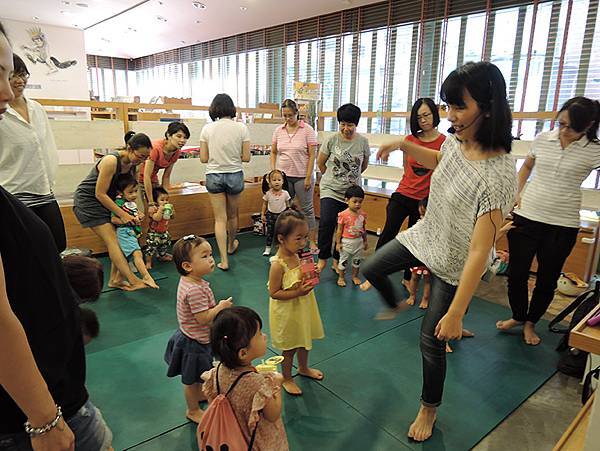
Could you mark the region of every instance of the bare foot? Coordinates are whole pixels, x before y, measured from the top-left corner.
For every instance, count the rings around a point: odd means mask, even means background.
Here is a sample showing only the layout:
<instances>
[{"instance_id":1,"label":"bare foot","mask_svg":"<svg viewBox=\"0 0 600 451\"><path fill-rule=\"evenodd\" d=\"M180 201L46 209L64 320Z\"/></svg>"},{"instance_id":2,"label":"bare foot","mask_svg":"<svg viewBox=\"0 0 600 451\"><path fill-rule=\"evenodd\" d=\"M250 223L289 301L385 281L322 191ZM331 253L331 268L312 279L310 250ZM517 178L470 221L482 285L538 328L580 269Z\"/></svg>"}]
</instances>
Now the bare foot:
<instances>
[{"instance_id":1,"label":"bare foot","mask_svg":"<svg viewBox=\"0 0 600 451\"><path fill-rule=\"evenodd\" d=\"M462 337L465 338L471 338L475 336L474 333L466 329L463 329L462 332Z\"/></svg>"},{"instance_id":2,"label":"bare foot","mask_svg":"<svg viewBox=\"0 0 600 451\"><path fill-rule=\"evenodd\" d=\"M323 380L324 376L324 375L320 370L313 368L308 368L305 370L298 370L298 374L305 377L313 379L318 381Z\"/></svg>"},{"instance_id":3,"label":"bare foot","mask_svg":"<svg viewBox=\"0 0 600 451\"><path fill-rule=\"evenodd\" d=\"M448 342L446 342L446 347L445 352L448 353L452 353L453 351L453 350L450 346Z\"/></svg>"},{"instance_id":4,"label":"bare foot","mask_svg":"<svg viewBox=\"0 0 600 451\"><path fill-rule=\"evenodd\" d=\"M282 386L287 393L293 396L297 396L302 395L302 391L299 386L295 383L293 379L287 379L283 381Z\"/></svg>"},{"instance_id":5,"label":"bare foot","mask_svg":"<svg viewBox=\"0 0 600 451\"><path fill-rule=\"evenodd\" d=\"M146 276L142 278L143 282L150 287L156 289L160 288L159 287L152 277L149 275Z\"/></svg>"},{"instance_id":6,"label":"bare foot","mask_svg":"<svg viewBox=\"0 0 600 451\"><path fill-rule=\"evenodd\" d=\"M145 264L147 270L153 269L152 268L152 264L151 262L147 262L146 265Z\"/></svg>"},{"instance_id":7,"label":"bare foot","mask_svg":"<svg viewBox=\"0 0 600 451\"><path fill-rule=\"evenodd\" d=\"M420 309L426 310L428 307L429 302L428 299L423 298L420 303L418 307Z\"/></svg>"},{"instance_id":8,"label":"bare foot","mask_svg":"<svg viewBox=\"0 0 600 451\"><path fill-rule=\"evenodd\" d=\"M129 287L129 283L121 280L119 281L109 281L107 285L109 288L122 289L127 289L125 288Z\"/></svg>"},{"instance_id":9,"label":"bare foot","mask_svg":"<svg viewBox=\"0 0 600 451\"><path fill-rule=\"evenodd\" d=\"M368 281L366 281L362 283L359 288L360 288L361 291L368 291L372 286L370 282Z\"/></svg>"},{"instance_id":10,"label":"bare foot","mask_svg":"<svg viewBox=\"0 0 600 451\"><path fill-rule=\"evenodd\" d=\"M356 277L352 277L352 281L356 286L360 286L362 283L360 279L361 278Z\"/></svg>"},{"instance_id":11,"label":"bare foot","mask_svg":"<svg viewBox=\"0 0 600 451\"><path fill-rule=\"evenodd\" d=\"M396 317L399 313L407 308L405 303L403 302L404 303L400 303L397 307L393 308L386 308L382 310L375 316L375 320L392 320L396 318Z\"/></svg>"},{"instance_id":12,"label":"bare foot","mask_svg":"<svg viewBox=\"0 0 600 451\"><path fill-rule=\"evenodd\" d=\"M334 259L331 267L334 272L337 273L338 273L338 261Z\"/></svg>"},{"instance_id":13,"label":"bare foot","mask_svg":"<svg viewBox=\"0 0 600 451\"><path fill-rule=\"evenodd\" d=\"M320 273L322 273L327 263L327 260L323 259L319 259L317 264L317 268Z\"/></svg>"},{"instance_id":14,"label":"bare foot","mask_svg":"<svg viewBox=\"0 0 600 451\"><path fill-rule=\"evenodd\" d=\"M127 285L123 288L120 288L124 291L134 291L148 288L149 284L148 286L144 281L140 280L138 280L140 281L133 284Z\"/></svg>"},{"instance_id":15,"label":"bare foot","mask_svg":"<svg viewBox=\"0 0 600 451\"><path fill-rule=\"evenodd\" d=\"M509 330L515 327L523 324L522 322L518 321L515 320L511 318L512 319L498 321L496 324L497 329L504 331Z\"/></svg>"},{"instance_id":16,"label":"bare foot","mask_svg":"<svg viewBox=\"0 0 600 451\"><path fill-rule=\"evenodd\" d=\"M346 283L344 279L345 278L339 277L337 281L337 285L341 287L345 287L346 285Z\"/></svg>"},{"instance_id":17,"label":"bare foot","mask_svg":"<svg viewBox=\"0 0 600 451\"><path fill-rule=\"evenodd\" d=\"M196 409L198 410L186 410L186 418L191 421L197 424L201 421L204 411L200 409Z\"/></svg>"},{"instance_id":18,"label":"bare foot","mask_svg":"<svg viewBox=\"0 0 600 451\"><path fill-rule=\"evenodd\" d=\"M408 437L420 442L424 441L431 437L434 424L436 420L436 408L428 407L421 405L420 409L414 421L411 425L408 432Z\"/></svg>"},{"instance_id":19,"label":"bare foot","mask_svg":"<svg viewBox=\"0 0 600 451\"><path fill-rule=\"evenodd\" d=\"M415 300L416 300L414 295L410 295L406 300L405 302L406 304L411 306L415 304Z\"/></svg>"},{"instance_id":20,"label":"bare foot","mask_svg":"<svg viewBox=\"0 0 600 451\"><path fill-rule=\"evenodd\" d=\"M534 346L539 345L541 341L540 337L536 334L535 329L535 324L531 322L527 321L524 326L523 330L524 340L526 344Z\"/></svg>"},{"instance_id":21,"label":"bare foot","mask_svg":"<svg viewBox=\"0 0 600 451\"><path fill-rule=\"evenodd\" d=\"M239 244L239 240L235 239L228 249L228 254L231 255L238 251Z\"/></svg>"},{"instance_id":22,"label":"bare foot","mask_svg":"<svg viewBox=\"0 0 600 451\"><path fill-rule=\"evenodd\" d=\"M218 263L216 266L223 271L228 271L229 267L229 266L221 262L222 263Z\"/></svg>"}]
</instances>

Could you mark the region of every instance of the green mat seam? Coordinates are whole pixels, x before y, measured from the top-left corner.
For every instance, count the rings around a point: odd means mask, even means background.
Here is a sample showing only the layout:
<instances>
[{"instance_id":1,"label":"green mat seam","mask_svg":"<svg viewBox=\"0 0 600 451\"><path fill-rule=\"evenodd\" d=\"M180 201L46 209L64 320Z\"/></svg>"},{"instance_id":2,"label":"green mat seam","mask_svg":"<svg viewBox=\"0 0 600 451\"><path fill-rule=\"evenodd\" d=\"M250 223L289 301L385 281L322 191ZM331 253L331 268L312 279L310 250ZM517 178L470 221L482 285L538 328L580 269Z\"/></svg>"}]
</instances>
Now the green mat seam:
<instances>
[{"instance_id":1,"label":"green mat seam","mask_svg":"<svg viewBox=\"0 0 600 451\"><path fill-rule=\"evenodd\" d=\"M167 434L191 423L191 421L188 421L180 425L175 426L163 432L144 440L131 446L124 449L124 451L126 451L149 442L157 438Z\"/></svg>"}]
</instances>

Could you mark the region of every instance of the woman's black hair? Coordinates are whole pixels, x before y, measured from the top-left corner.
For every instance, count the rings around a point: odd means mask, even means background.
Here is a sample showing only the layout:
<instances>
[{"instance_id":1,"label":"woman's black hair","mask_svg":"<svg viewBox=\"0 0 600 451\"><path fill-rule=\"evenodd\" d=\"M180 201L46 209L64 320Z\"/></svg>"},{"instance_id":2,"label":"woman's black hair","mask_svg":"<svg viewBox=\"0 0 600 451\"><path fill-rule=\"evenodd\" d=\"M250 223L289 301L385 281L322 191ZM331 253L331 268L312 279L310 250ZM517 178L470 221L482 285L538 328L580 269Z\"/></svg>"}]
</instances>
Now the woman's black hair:
<instances>
[{"instance_id":1,"label":"woman's black hair","mask_svg":"<svg viewBox=\"0 0 600 451\"><path fill-rule=\"evenodd\" d=\"M292 209L288 209L281 213L278 217L275 223L274 230L274 235L277 243L279 243L279 235L286 237L294 231L298 225L302 223L306 223L306 219L304 215L300 212L296 210Z\"/></svg>"},{"instance_id":2,"label":"woman's black hair","mask_svg":"<svg viewBox=\"0 0 600 451\"><path fill-rule=\"evenodd\" d=\"M217 94L212 101L209 110L209 115L212 120L215 121L218 119L225 117L235 118L237 112L233 101L229 95L222 93L224 94Z\"/></svg>"},{"instance_id":3,"label":"woman's black hair","mask_svg":"<svg viewBox=\"0 0 600 451\"><path fill-rule=\"evenodd\" d=\"M167 138L181 131L183 132L187 140L190 136L190 132L188 127L183 123L178 121L174 121L169 124L166 132L165 133L165 138Z\"/></svg>"},{"instance_id":4,"label":"woman's black hair","mask_svg":"<svg viewBox=\"0 0 600 451\"><path fill-rule=\"evenodd\" d=\"M211 328L211 346L215 355L227 368L234 369L243 365L239 358L239 351L244 348L248 347L252 339L255 335L262 327L262 321L259 315L253 310L247 307L239 306L235 306L223 310L218 313L214 319Z\"/></svg>"},{"instance_id":5,"label":"woman's black hair","mask_svg":"<svg viewBox=\"0 0 600 451\"><path fill-rule=\"evenodd\" d=\"M337 109L337 120L339 122L354 123L357 127L361 116L361 111L359 107L351 103L348 103L341 106Z\"/></svg>"},{"instance_id":6,"label":"woman's black hair","mask_svg":"<svg viewBox=\"0 0 600 451\"><path fill-rule=\"evenodd\" d=\"M137 186L138 183L135 177L130 173L126 173L118 176L116 182L115 187L118 192L123 193L125 189L129 186Z\"/></svg>"},{"instance_id":7,"label":"woman's black hair","mask_svg":"<svg viewBox=\"0 0 600 451\"><path fill-rule=\"evenodd\" d=\"M152 191L153 201L156 202L158 201L158 197L162 194L167 195L169 195L168 191L162 186L155 186L157 187L153 187Z\"/></svg>"},{"instance_id":8,"label":"woman's black hair","mask_svg":"<svg viewBox=\"0 0 600 451\"><path fill-rule=\"evenodd\" d=\"M351 185L345 192L345 199L350 199L354 197L364 199L365 195L364 190L358 185Z\"/></svg>"},{"instance_id":9,"label":"woman's black hair","mask_svg":"<svg viewBox=\"0 0 600 451\"><path fill-rule=\"evenodd\" d=\"M100 325L96 313L92 310L83 307L79 307L80 311L80 321L82 332L85 335L91 338L97 338L99 334L100 330Z\"/></svg>"},{"instance_id":10,"label":"woman's black hair","mask_svg":"<svg viewBox=\"0 0 600 451\"><path fill-rule=\"evenodd\" d=\"M297 104L294 100L290 99L286 99L282 102L281 107L281 109L285 108L289 108L290 109L296 113L297 119L299 119L299 110Z\"/></svg>"},{"instance_id":11,"label":"woman's black hair","mask_svg":"<svg viewBox=\"0 0 600 451\"><path fill-rule=\"evenodd\" d=\"M559 114L564 111L568 111L569 125L571 129L578 133L582 133L585 131L586 136L589 141L594 142L598 142L598 130L600 118L600 104L597 100L593 100L582 96L573 98L565 102L559 111Z\"/></svg>"},{"instance_id":12,"label":"woman's black hair","mask_svg":"<svg viewBox=\"0 0 600 451\"><path fill-rule=\"evenodd\" d=\"M136 150L144 147L152 150L152 144L150 138L146 134L142 133L136 133L132 131L128 131L124 136L125 142L128 148L132 150Z\"/></svg>"},{"instance_id":13,"label":"woman's black hair","mask_svg":"<svg viewBox=\"0 0 600 451\"><path fill-rule=\"evenodd\" d=\"M464 91L467 90L471 96L477 103L480 109L483 120L475 135L476 141L482 146L483 150L493 151L499 148L504 149L508 154L511 150L512 136L512 117L506 94L506 85L503 75L496 65L489 62L469 62L451 72L442 84L440 95L442 100L448 104L458 106L465 106L464 97ZM453 133L452 127L449 132Z\"/></svg>"},{"instance_id":14,"label":"woman's black hair","mask_svg":"<svg viewBox=\"0 0 600 451\"><path fill-rule=\"evenodd\" d=\"M30 72L29 72L25 63L17 54L13 54L13 65L14 67L13 72L16 76L17 75L23 74L30 75Z\"/></svg>"},{"instance_id":15,"label":"woman's black hair","mask_svg":"<svg viewBox=\"0 0 600 451\"><path fill-rule=\"evenodd\" d=\"M282 170L274 169L263 176L262 184L261 186L263 194L266 194L270 189L270 184L269 186L270 179L273 174L277 172L282 174L283 181L282 190L289 191L289 183L286 174Z\"/></svg>"},{"instance_id":16,"label":"woman's black hair","mask_svg":"<svg viewBox=\"0 0 600 451\"><path fill-rule=\"evenodd\" d=\"M422 132L419 122L418 117L418 111L420 107L424 104L429 108L433 117L433 126L434 128L438 126L440 122L440 118L438 109L434 101L430 98L420 98L415 101L412 107L410 118L410 127L411 133L414 137L418 137L419 133Z\"/></svg>"}]
</instances>

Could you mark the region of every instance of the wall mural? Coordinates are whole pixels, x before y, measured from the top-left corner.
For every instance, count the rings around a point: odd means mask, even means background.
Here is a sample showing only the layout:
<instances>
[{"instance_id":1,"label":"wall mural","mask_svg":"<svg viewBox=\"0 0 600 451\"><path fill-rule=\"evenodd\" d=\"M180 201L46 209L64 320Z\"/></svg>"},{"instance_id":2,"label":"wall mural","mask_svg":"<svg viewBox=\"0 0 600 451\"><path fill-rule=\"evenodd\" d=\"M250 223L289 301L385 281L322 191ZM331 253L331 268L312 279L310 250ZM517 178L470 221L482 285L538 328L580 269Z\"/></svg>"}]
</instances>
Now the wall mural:
<instances>
[{"instance_id":1,"label":"wall mural","mask_svg":"<svg viewBox=\"0 0 600 451\"><path fill-rule=\"evenodd\" d=\"M27 29L31 41L31 45L21 45L25 55L30 62L34 64L45 64L48 70L46 74L57 72L61 69L66 69L77 64L77 60L71 60L59 61L56 57L51 55L49 43L45 34L40 27L35 27Z\"/></svg>"}]
</instances>

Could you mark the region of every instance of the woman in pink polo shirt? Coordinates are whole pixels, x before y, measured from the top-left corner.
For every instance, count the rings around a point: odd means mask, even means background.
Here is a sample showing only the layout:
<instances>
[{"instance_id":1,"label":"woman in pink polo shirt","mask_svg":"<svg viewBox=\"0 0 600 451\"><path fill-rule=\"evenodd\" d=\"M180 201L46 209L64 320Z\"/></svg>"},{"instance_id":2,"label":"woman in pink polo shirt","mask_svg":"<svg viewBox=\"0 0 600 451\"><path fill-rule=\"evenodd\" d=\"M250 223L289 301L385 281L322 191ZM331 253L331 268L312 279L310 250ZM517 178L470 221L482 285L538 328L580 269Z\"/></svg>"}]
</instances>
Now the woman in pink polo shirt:
<instances>
[{"instance_id":1,"label":"woman in pink polo shirt","mask_svg":"<svg viewBox=\"0 0 600 451\"><path fill-rule=\"evenodd\" d=\"M187 126L181 122L171 122L168 127L165 133L165 139L156 140L152 142L152 149L149 157L141 166L139 173L139 182L143 189L143 193L149 205L155 204L156 200L152 198L152 191L154 187L159 185L158 178L158 171L164 169L162 180L162 187L166 190L175 189L180 187L180 185L171 185L170 178L174 164L178 160L182 148L186 143L190 136L190 132Z\"/></svg>"},{"instance_id":2,"label":"woman in pink polo shirt","mask_svg":"<svg viewBox=\"0 0 600 451\"><path fill-rule=\"evenodd\" d=\"M290 99L286 99L282 104L282 115L286 122L275 130L272 138L271 169L278 169L284 172L287 176L289 187L288 191L292 199L297 198L297 202L301 208L309 224L311 248L316 250L316 225L313 204L315 156L318 148L317 136L313 128L299 119L297 103Z\"/></svg>"}]
</instances>

